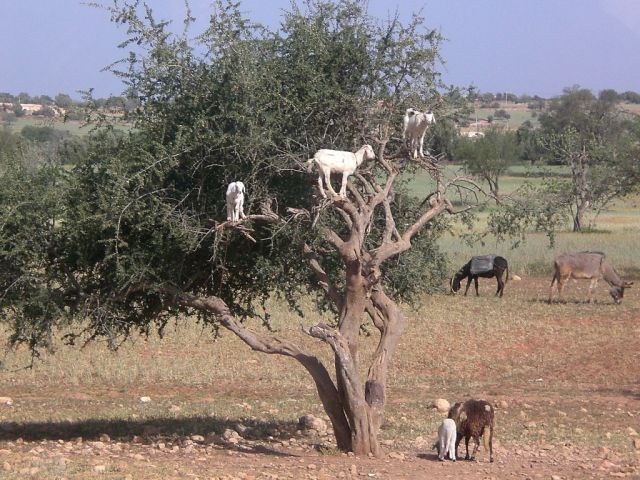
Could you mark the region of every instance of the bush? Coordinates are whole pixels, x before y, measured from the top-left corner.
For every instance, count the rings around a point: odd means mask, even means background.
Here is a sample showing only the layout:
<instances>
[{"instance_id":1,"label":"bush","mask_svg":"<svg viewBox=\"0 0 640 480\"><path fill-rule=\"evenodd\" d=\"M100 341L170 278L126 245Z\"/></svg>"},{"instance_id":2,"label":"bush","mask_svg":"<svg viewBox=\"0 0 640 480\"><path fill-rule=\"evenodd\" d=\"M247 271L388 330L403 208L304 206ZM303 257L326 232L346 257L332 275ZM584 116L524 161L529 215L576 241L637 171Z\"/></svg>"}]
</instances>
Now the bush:
<instances>
[{"instance_id":1,"label":"bush","mask_svg":"<svg viewBox=\"0 0 640 480\"><path fill-rule=\"evenodd\" d=\"M55 113L53 109L47 106L42 106L42 108L34 113L34 115L47 117L51 118L55 116Z\"/></svg>"},{"instance_id":2,"label":"bush","mask_svg":"<svg viewBox=\"0 0 640 480\"><path fill-rule=\"evenodd\" d=\"M59 140L64 136L64 133L53 128L48 126L42 127L28 125L23 127L21 131L21 135L26 139L33 141L42 143L47 142L51 142Z\"/></svg>"}]
</instances>

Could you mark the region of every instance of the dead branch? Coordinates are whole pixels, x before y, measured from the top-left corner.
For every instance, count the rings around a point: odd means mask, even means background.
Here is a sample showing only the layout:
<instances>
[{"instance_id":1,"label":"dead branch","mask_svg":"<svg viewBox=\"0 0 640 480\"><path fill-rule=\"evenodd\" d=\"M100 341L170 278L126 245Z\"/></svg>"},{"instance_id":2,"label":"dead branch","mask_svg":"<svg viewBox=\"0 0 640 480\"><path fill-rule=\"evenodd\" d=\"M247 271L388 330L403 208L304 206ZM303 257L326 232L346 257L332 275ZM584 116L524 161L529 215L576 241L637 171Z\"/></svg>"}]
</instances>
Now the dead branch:
<instances>
[{"instance_id":1,"label":"dead branch","mask_svg":"<svg viewBox=\"0 0 640 480\"><path fill-rule=\"evenodd\" d=\"M341 333L336 329L323 323L320 323L307 328L301 325L301 330L308 335L321 340L329 344L339 360L344 378L349 383L349 390L351 394L355 394L361 390L358 372L347 341Z\"/></svg>"},{"instance_id":2,"label":"dead branch","mask_svg":"<svg viewBox=\"0 0 640 480\"><path fill-rule=\"evenodd\" d=\"M308 244L304 244L304 256L309 262L311 268L319 284L323 289L328 297L334 304L338 312L341 311L343 307L344 301L343 297L335 287L331 281L328 275L320 263L317 255Z\"/></svg>"}]
</instances>

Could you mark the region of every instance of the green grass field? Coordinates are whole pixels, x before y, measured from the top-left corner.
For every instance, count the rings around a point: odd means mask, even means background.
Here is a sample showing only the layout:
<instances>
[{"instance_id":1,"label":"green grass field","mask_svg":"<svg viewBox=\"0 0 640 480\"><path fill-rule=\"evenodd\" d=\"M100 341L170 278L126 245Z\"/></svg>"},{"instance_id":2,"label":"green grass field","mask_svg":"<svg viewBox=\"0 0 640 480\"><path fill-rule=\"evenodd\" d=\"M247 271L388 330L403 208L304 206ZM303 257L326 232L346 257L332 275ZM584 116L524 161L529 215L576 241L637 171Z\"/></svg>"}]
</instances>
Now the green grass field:
<instances>
[{"instance_id":1,"label":"green grass field","mask_svg":"<svg viewBox=\"0 0 640 480\"><path fill-rule=\"evenodd\" d=\"M554 247L550 247L548 238L543 233L529 232L525 241L516 249L512 249L510 242L498 242L492 237L485 238L484 243L470 247L461 240L458 235L469 232L461 226L455 226L453 235L446 235L440 242L440 246L447 255L452 266L465 264L471 256L490 252L499 253L509 260L513 272L520 274L550 274L552 266L552 259L557 253L574 250L590 250L605 251L619 271L624 274L638 275L640 271L640 258L634 254L637 241L640 236L640 196L634 195L615 201L598 216L595 232L575 234L570 231L571 225L566 225L566 231L558 233ZM503 195L508 195L527 182L535 185L541 182L544 175L563 176L569 174L565 166L547 166L539 167L520 164L510 167L506 175L500 178L500 187ZM434 182L428 174L419 174L411 177L408 183L408 189L421 199L434 190ZM486 207L479 209L477 214L481 229L494 206L490 202ZM454 165L446 165L444 174L450 178L463 174L461 167ZM586 221L593 220L593 214L589 214Z\"/></svg>"},{"instance_id":2,"label":"green grass field","mask_svg":"<svg viewBox=\"0 0 640 480\"><path fill-rule=\"evenodd\" d=\"M532 115L532 111L526 109L526 106L521 106L521 108L516 109L506 108L507 113L510 115L510 119L494 118L494 121L499 125L504 125L508 128L514 130L518 128L526 121L530 121L534 127L539 126L537 118ZM476 108L474 112L470 116L471 121L474 122L477 114L478 120L486 119L490 116L495 116L496 108Z\"/></svg>"},{"instance_id":3,"label":"green grass field","mask_svg":"<svg viewBox=\"0 0 640 480\"><path fill-rule=\"evenodd\" d=\"M60 119L47 119L39 117L25 116L16 119L15 122L7 123L0 123L0 125L6 125L13 132L20 132L25 126L46 127L50 127L69 134L81 136L86 135L91 131L92 126L86 125L80 121L70 120L65 122ZM125 125L117 124L116 123L115 128L122 131L127 131L131 128Z\"/></svg>"},{"instance_id":4,"label":"green grass field","mask_svg":"<svg viewBox=\"0 0 640 480\"><path fill-rule=\"evenodd\" d=\"M16 119L15 122L6 123L13 132L20 132L25 126L46 127L51 127L55 129L75 135L85 135L90 127L82 127L82 122L76 121L70 121L64 122L58 119L46 119L37 117L25 116Z\"/></svg>"}]
</instances>

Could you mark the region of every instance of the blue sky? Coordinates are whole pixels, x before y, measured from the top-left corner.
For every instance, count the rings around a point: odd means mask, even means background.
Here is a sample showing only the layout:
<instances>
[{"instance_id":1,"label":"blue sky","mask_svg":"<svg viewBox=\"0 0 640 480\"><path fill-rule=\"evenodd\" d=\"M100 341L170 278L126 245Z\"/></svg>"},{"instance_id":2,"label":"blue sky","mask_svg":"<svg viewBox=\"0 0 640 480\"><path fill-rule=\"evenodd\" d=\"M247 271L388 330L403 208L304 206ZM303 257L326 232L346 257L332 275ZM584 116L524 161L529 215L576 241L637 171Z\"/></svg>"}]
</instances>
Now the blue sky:
<instances>
[{"instance_id":1,"label":"blue sky","mask_svg":"<svg viewBox=\"0 0 640 480\"><path fill-rule=\"evenodd\" d=\"M474 85L484 92L509 91L518 94L526 93L550 97L561 93L563 88L577 84L597 92L606 88L640 91L640 66L638 50L640 46L640 0L369 0L369 13L384 19L397 8L402 18L407 19L413 11L422 9L427 28L438 28L447 39L442 51L446 64L442 69L445 81L457 85ZM0 16L3 20L0 34L0 91L15 94L26 92L32 95L66 93L78 99L77 91L93 87L98 97L121 93L121 83L111 74L100 70L125 55L116 45L125 37L122 28L111 23L105 11L87 6L78 0L0 0ZM242 0L242 7L253 20L271 26L277 25L281 11L290 5L290 0ZM179 24L184 14L184 0L148 0L157 16L174 19ZM207 20L211 0L190 0L194 14L202 22Z\"/></svg>"}]
</instances>

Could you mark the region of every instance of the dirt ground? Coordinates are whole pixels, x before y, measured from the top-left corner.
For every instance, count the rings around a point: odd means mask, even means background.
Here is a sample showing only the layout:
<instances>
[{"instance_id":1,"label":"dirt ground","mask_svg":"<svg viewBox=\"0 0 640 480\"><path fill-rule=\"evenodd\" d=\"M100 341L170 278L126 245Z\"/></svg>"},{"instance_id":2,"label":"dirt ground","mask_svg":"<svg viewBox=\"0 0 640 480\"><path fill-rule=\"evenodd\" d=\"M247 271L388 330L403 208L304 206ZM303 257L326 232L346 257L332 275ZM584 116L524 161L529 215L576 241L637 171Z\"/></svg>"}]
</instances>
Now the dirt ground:
<instances>
[{"instance_id":1,"label":"dirt ground","mask_svg":"<svg viewBox=\"0 0 640 480\"><path fill-rule=\"evenodd\" d=\"M599 478L639 478L638 457L625 457L604 448L598 450L571 445L557 446L546 444L532 445L513 443L507 448L499 446L495 449L496 460L491 464L483 452L476 461L440 462L432 451L387 449L384 458L362 458L334 452L324 455L306 447L291 448L291 442L242 441L234 445L224 445L192 442L182 439L174 442L164 439L145 444L106 440L101 440L82 441L78 440L4 441L0 446L0 458L3 465L0 478L97 478L140 479L144 478L259 479L348 479L365 478L388 479L454 479L458 478L475 479L576 479Z\"/></svg>"},{"instance_id":2,"label":"dirt ground","mask_svg":"<svg viewBox=\"0 0 640 480\"><path fill-rule=\"evenodd\" d=\"M380 458L358 457L336 451L331 436L299 430L297 414L310 411L321 414L315 394L304 374L293 368L272 376L280 359L252 353L238 344L220 352L206 344L183 346L169 338L156 346L138 344L120 368L131 368L132 359L142 364L148 360L166 372L155 381L120 380L95 365L110 360L94 351L85 352L94 365L72 382L74 359L64 366L50 364L39 373L0 372L0 396L11 397L11 404L0 404L0 479L8 479L298 479L558 479L624 478L640 479L640 355L640 299L631 290L620 306L611 305L601 290L598 304L587 305L578 300L586 293L586 285L570 285L567 304L547 305L542 301L547 292L548 280L534 278L508 284L504 300L488 296L494 285L481 284L482 297L429 297L421 311L411 313L413 320L394 365L386 423L381 434L384 453ZM439 462L431 446L441 415L429 404L436 395L451 399L488 398L496 405L495 463L488 463L488 454L481 447L476 461ZM202 351L221 369L217 380L175 380L206 360L194 355ZM429 351L444 352L439 334L453 323L458 322L469 332L436 359ZM468 321L464 316L475 309L490 313ZM225 439L223 431L241 428L248 432ZM185 369L168 374L169 366L185 362ZM441 320L419 321L424 311ZM153 399L149 404L140 404L143 393ZM459 371L455 381L450 380L450 369ZM463 443L457 453L464 458Z\"/></svg>"}]
</instances>

